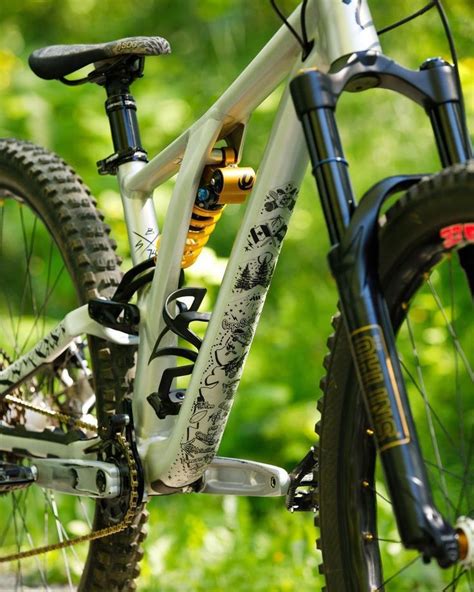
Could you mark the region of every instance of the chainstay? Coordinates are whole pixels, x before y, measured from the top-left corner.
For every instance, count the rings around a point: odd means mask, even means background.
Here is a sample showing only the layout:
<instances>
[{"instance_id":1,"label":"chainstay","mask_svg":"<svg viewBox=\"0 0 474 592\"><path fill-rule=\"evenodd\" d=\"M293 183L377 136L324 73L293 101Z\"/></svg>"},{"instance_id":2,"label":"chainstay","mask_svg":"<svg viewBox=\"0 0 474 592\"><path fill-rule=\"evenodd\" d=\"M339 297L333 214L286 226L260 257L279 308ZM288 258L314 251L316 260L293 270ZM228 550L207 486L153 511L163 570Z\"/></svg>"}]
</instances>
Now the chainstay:
<instances>
[{"instance_id":1,"label":"chainstay","mask_svg":"<svg viewBox=\"0 0 474 592\"><path fill-rule=\"evenodd\" d=\"M118 524L102 528L85 535L46 545L4 556L0 556L0 563L4 563L27 558L47 553L52 551L65 549L82 543L104 538L125 530L133 521L138 505L138 469L130 445L123 435L116 433L115 437L125 456L129 471L130 485L130 496L127 511L122 521ZM64 423L68 423L81 428L95 431L98 427L91 423L85 422L63 413L36 406L18 397L7 395L3 398L10 403L49 417L53 417Z\"/></svg>"},{"instance_id":2,"label":"chainstay","mask_svg":"<svg viewBox=\"0 0 474 592\"><path fill-rule=\"evenodd\" d=\"M97 430L97 425L75 418L69 415L46 408L40 407L13 395L5 395L4 400L15 405L32 411L39 414L56 419L63 423L72 425L76 427L88 430Z\"/></svg>"}]
</instances>

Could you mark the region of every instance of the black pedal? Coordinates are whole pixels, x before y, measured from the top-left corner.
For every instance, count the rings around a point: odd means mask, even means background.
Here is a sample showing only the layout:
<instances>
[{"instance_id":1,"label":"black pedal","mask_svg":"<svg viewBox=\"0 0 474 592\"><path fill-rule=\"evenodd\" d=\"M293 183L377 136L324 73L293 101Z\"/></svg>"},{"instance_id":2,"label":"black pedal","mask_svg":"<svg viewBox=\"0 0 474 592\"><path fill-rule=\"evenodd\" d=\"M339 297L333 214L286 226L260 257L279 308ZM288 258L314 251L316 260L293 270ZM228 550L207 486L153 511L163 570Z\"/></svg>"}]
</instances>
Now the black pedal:
<instances>
[{"instance_id":1,"label":"black pedal","mask_svg":"<svg viewBox=\"0 0 474 592\"><path fill-rule=\"evenodd\" d=\"M35 476L32 469L29 467L0 461L0 494L15 490L24 489L31 485L35 480Z\"/></svg>"}]
</instances>

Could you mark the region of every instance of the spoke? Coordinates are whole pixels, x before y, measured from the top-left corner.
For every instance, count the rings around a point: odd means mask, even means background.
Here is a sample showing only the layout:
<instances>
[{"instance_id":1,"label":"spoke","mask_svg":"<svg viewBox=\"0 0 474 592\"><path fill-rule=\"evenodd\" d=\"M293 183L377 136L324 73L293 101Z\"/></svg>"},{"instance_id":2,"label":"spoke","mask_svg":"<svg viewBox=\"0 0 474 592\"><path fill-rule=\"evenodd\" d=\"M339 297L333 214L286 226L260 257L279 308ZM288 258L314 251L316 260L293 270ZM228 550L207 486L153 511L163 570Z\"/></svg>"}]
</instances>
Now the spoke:
<instances>
[{"instance_id":1,"label":"spoke","mask_svg":"<svg viewBox=\"0 0 474 592\"><path fill-rule=\"evenodd\" d=\"M442 485L433 473L435 471L431 470L435 468L437 473L439 468L435 463L431 463L432 467L427 467L430 478L430 483L437 485L439 490L443 491L443 487ZM453 517L457 517L456 506L448 496L445 500L452 512Z\"/></svg>"},{"instance_id":2,"label":"spoke","mask_svg":"<svg viewBox=\"0 0 474 592\"><path fill-rule=\"evenodd\" d=\"M0 210L0 257L3 257L3 236L5 221L5 204L2 202ZM11 333L14 340L15 331L13 319L13 315L10 300L2 285L2 297L4 302L6 302L9 314L9 319L11 327ZM2 332L4 336L6 336L6 332L2 327ZM3 328L3 322L2 325Z\"/></svg>"},{"instance_id":3,"label":"spoke","mask_svg":"<svg viewBox=\"0 0 474 592\"><path fill-rule=\"evenodd\" d=\"M50 491L44 491L46 497L49 503L52 510L56 525L59 541L62 542L65 540L70 540L60 520L57 506L54 494ZM73 592L73 588L69 564L67 558L66 550L64 547L61 551L68 581L69 587Z\"/></svg>"},{"instance_id":4,"label":"spoke","mask_svg":"<svg viewBox=\"0 0 474 592\"><path fill-rule=\"evenodd\" d=\"M465 470L463 475L461 475L457 474L447 469L443 469L443 472L448 475L454 479L456 479L462 482L466 485L474 485L474 480L467 479L466 475L466 471ZM438 468L436 464L426 459L422 459L425 464L435 468Z\"/></svg>"},{"instance_id":5,"label":"spoke","mask_svg":"<svg viewBox=\"0 0 474 592\"><path fill-rule=\"evenodd\" d=\"M367 488L374 493L379 497L389 504L393 505L390 499L385 496L378 491L375 487L370 485L371 484L367 481L363 481L362 486L363 484L363 487Z\"/></svg>"},{"instance_id":6,"label":"spoke","mask_svg":"<svg viewBox=\"0 0 474 592\"><path fill-rule=\"evenodd\" d=\"M415 562L419 560L421 556L417 554L417 556L404 566L398 571L384 581L374 592L376 592L380 590L383 590L384 586L412 566Z\"/></svg>"},{"instance_id":7,"label":"spoke","mask_svg":"<svg viewBox=\"0 0 474 592\"><path fill-rule=\"evenodd\" d=\"M449 584L442 589L442 592L447 592L451 590L456 590L457 584L460 578L466 574L467 573L469 573L465 570L459 573Z\"/></svg>"},{"instance_id":8,"label":"spoke","mask_svg":"<svg viewBox=\"0 0 474 592\"><path fill-rule=\"evenodd\" d=\"M43 522L44 526L43 535L43 544L46 545L49 543L49 520L48 505L44 503L43 508L44 513L43 516ZM44 554L44 564L46 570L47 568L47 554Z\"/></svg>"},{"instance_id":9,"label":"spoke","mask_svg":"<svg viewBox=\"0 0 474 592\"><path fill-rule=\"evenodd\" d=\"M85 519L90 531L92 530L92 524L88 513L87 508L82 497L79 497L79 502Z\"/></svg>"},{"instance_id":10,"label":"spoke","mask_svg":"<svg viewBox=\"0 0 474 592\"><path fill-rule=\"evenodd\" d=\"M9 332L11 336L9 340L12 345L12 350L16 355L17 347L17 343L15 335L15 330L14 315L10 299L8 295L2 287L2 295L3 301L7 304L9 319L9 323L10 327ZM7 337L7 331L2 330L5 340Z\"/></svg>"},{"instance_id":11,"label":"spoke","mask_svg":"<svg viewBox=\"0 0 474 592\"><path fill-rule=\"evenodd\" d=\"M474 584L472 578L472 570L469 570L465 572L469 583L469 590L472 592L473 589L474 591Z\"/></svg>"},{"instance_id":12,"label":"spoke","mask_svg":"<svg viewBox=\"0 0 474 592\"><path fill-rule=\"evenodd\" d=\"M17 552L21 552L21 543L18 532L17 515L13 509L13 518L15 537L16 546ZM15 590L17 590L19 584L22 590L23 588L23 580L22 569L20 560L17 560L17 566L15 586ZM14 493L12 493L12 498L14 507L16 504L16 497Z\"/></svg>"},{"instance_id":13,"label":"spoke","mask_svg":"<svg viewBox=\"0 0 474 592\"><path fill-rule=\"evenodd\" d=\"M31 262L36 235L37 223L37 219L38 218L34 217L34 221L33 230L31 236L31 243L29 255L27 263L27 268L28 274L27 274L32 308L34 313L37 317L37 302L32 280L32 277L30 269L31 267Z\"/></svg>"},{"instance_id":14,"label":"spoke","mask_svg":"<svg viewBox=\"0 0 474 592\"><path fill-rule=\"evenodd\" d=\"M472 382L474 382L474 372L471 366L455 332L452 324L449 320L446 314L445 309L443 305L437 292L432 283L431 278L427 278L427 283L431 291L433 297L442 315L453 342L458 354L459 355Z\"/></svg>"},{"instance_id":15,"label":"spoke","mask_svg":"<svg viewBox=\"0 0 474 592\"><path fill-rule=\"evenodd\" d=\"M8 341L11 343L12 339L7 337L8 332L13 336L14 335L12 327L7 329L6 325L4 324L2 319L0 317L0 333L5 340L5 343L2 343L2 347L6 345ZM11 325L12 321L11 309L10 304L8 300L8 296L6 295L4 290L2 288L2 297L3 301L7 303L7 307L9 308L9 319ZM4 347L1 348L4 349Z\"/></svg>"},{"instance_id":16,"label":"spoke","mask_svg":"<svg viewBox=\"0 0 474 592\"><path fill-rule=\"evenodd\" d=\"M64 270L64 267L62 267L57 276L55 280L53 285L49 291L45 300L40 309L33 325L30 330L28 335L24 341L19 353L23 353L33 333L34 332L39 321L39 317L38 315L42 314L46 307L48 303L50 297L54 291Z\"/></svg>"},{"instance_id":17,"label":"spoke","mask_svg":"<svg viewBox=\"0 0 474 592\"><path fill-rule=\"evenodd\" d=\"M427 400L426 402L430 411L431 416L435 419L443 434L456 452L460 455L460 450L452 438L450 434L443 424L435 410ZM422 390L405 363L400 358L400 362L404 371L421 397L423 398L423 392Z\"/></svg>"},{"instance_id":18,"label":"spoke","mask_svg":"<svg viewBox=\"0 0 474 592\"><path fill-rule=\"evenodd\" d=\"M50 240L50 246L48 260L48 266L46 282L45 281L44 301L47 301L49 284L50 284L52 269L52 264L54 248L54 244L53 240ZM40 335L45 335L46 315L46 311L44 307L42 307L43 312L42 319L42 325Z\"/></svg>"},{"instance_id":19,"label":"spoke","mask_svg":"<svg viewBox=\"0 0 474 592\"><path fill-rule=\"evenodd\" d=\"M460 382L460 375L459 360L456 347L453 342L455 373L455 383L456 401L459 420L459 429L461 453L461 458L466 459L465 451L464 424L462 420L464 416L464 407L461 393ZM453 328L453 332L457 334L455 323L455 291L454 272L452 258L450 255L449 259L449 263L450 295L450 309L451 323Z\"/></svg>"},{"instance_id":20,"label":"spoke","mask_svg":"<svg viewBox=\"0 0 474 592\"><path fill-rule=\"evenodd\" d=\"M30 269L31 258L32 254L35 234L36 233L37 217L34 218L33 226L33 230L31 234L31 242L29 246L25 224L23 206L19 208L22 233L24 241L24 249L26 268L26 272L24 284L18 310L19 310L18 319L15 336L17 342L18 342L21 320L23 315L28 288L30 289L31 303L34 314L36 311L36 300L33 293L31 280Z\"/></svg>"},{"instance_id":21,"label":"spoke","mask_svg":"<svg viewBox=\"0 0 474 592\"><path fill-rule=\"evenodd\" d=\"M3 241L4 221L5 203L5 199L1 194L0 197L0 258L4 257L3 256Z\"/></svg>"},{"instance_id":22,"label":"spoke","mask_svg":"<svg viewBox=\"0 0 474 592\"><path fill-rule=\"evenodd\" d=\"M473 452L474 436L474 427L471 427L471 430L469 442L469 446L467 452L467 458L465 464L463 479L463 485L460 492L458 501L457 506L457 514L459 515L462 502L466 493L467 501L467 508L472 509L470 502L471 497L472 493L472 487L469 486L472 485L472 473L470 473L470 465Z\"/></svg>"},{"instance_id":23,"label":"spoke","mask_svg":"<svg viewBox=\"0 0 474 592\"><path fill-rule=\"evenodd\" d=\"M425 387L421 364L415 341L412 324L408 314L406 317L406 324L408 332L416 367L417 376L421 394L425 403L425 412L429 430L432 447L434 452L438 469L442 492L446 502L446 509L447 511L450 503L447 486L443 469L444 469L439 448L437 436L435 431L430 409L427 392Z\"/></svg>"},{"instance_id":24,"label":"spoke","mask_svg":"<svg viewBox=\"0 0 474 592\"><path fill-rule=\"evenodd\" d=\"M24 506L25 506L28 495L29 490L25 490L25 494L23 497L23 509L20 499L15 505L21 520L26 537L26 538L31 549L35 548L34 542L26 522L26 518ZM47 577L45 573L42 568L40 561L39 556L34 556L34 560L37 566L40 577L42 581L44 587L49 591L49 587L47 581Z\"/></svg>"},{"instance_id":25,"label":"spoke","mask_svg":"<svg viewBox=\"0 0 474 592\"><path fill-rule=\"evenodd\" d=\"M401 540L391 539L382 538L378 537L375 537L371 540L385 542L389 543L393 543L403 545L402 541Z\"/></svg>"},{"instance_id":26,"label":"spoke","mask_svg":"<svg viewBox=\"0 0 474 592\"><path fill-rule=\"evenodd\" d=\"M56 501L55 499L54 492L50 491L48 496L46 490L44 490L45 496L51 509L54 519L55 517L56 527L61 529L62 536L58 533L61 542L64 540L69 540L69 536L59 517L59 514ZM63 558L65 563L65 567L68 577L69 585L73 591L74 589L72 586L72 579L70 573L70 569L69 564L67 561L67 550L69 550L79 564L80 561L74 546L66 548L62 550Z\"/></svg>"},{"instance_id":27,"label":"spoke","mask_svg":"<svg viewBox=\"0 0 474 592\"><path fill-rule=\"evenodd\" d=\"M14 513L12 512L8 517L8 519L3 529L2 534L0 538L0 546L3 547L5 543L5 540L9 531L14 517Z\"/></svg>"},{"instance_id":28,"label":"spoke","mask_svg":"<svg viewBox=\"0 0 474 592\"><path fill-rule=\"evenodd\" d=\"M11 327L11 333L13 340L13 345L16 346L15 338L15 334L14 317L11 304L10 299L2 285L2 294L3 300L7 305L9 316L9 320ZM5 218L4 212L5 208L4 205L1 209L1 222L0 229L1 233L0 248L0 252L3 256L3 236L4 216ZM6 332L3 332L3 333L6 338Z\"/></svg>"}]
</instances>

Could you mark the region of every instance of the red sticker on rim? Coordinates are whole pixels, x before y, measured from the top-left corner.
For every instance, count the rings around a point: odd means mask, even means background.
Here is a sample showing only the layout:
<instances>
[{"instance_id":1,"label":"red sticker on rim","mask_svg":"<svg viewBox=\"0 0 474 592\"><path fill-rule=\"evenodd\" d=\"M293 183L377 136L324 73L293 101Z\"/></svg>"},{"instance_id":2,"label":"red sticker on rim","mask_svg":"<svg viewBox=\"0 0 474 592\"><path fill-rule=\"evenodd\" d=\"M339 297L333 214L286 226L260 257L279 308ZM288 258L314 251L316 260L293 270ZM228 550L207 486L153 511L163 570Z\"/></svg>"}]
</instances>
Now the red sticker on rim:
<instances>
[{"instance_id":1,"label":"red sticker on rim","mask_svg":"<svg viewBox=\"0 0 474 592\"><path fill-rule=\"evenodd\" d=\"M446 249L450 249L464 242L474 243L474 222L469 223L461 223L455 224L445 227L440 230L440 236L443 240L443 247Z\"/></svg>"}]
</instances>

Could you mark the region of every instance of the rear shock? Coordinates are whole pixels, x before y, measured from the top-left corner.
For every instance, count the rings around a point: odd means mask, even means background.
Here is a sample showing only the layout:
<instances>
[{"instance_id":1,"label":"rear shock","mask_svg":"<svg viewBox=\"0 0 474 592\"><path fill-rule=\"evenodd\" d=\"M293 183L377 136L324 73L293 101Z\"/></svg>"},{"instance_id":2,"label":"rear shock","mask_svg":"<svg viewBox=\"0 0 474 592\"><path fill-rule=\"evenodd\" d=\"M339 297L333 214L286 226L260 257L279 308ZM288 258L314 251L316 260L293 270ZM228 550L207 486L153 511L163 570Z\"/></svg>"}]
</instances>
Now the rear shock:
<instances>
[{"instance_id":1,"label":"rear shock","mask_svg":"<svg viewBox=\"0 0 474 592\"><path fill-rule=\"evenodd\" d=\"M225 150L223 166L206 166L203 172L192 213L181 264L182 269L187 268L194 264L208 241L222 215L224 209L227 204L243 204L253 188L256 176L255 171L250 167L241 167L237 166L233 152Z\"/></svg>"}]
</instances>

